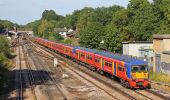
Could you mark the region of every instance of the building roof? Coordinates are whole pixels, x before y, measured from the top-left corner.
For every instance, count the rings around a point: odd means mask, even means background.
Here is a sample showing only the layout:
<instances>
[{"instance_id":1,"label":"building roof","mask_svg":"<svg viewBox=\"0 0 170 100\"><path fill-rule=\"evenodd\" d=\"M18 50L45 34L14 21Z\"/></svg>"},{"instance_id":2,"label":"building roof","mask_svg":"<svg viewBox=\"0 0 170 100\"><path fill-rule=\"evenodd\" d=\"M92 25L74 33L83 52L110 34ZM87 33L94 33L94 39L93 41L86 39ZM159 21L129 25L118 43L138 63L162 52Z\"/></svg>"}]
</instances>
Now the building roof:
<instances>
[{"instance_id":1,"label":"building roof","mask_svg":"<svg viewBox=\"0 0 170 100\"><path fill-rule=\"evenodd\" d=\"M134 41L130 42L122 42L122 44L147 44L145 43L151 44L154 42L152 41Z\"/></svg>"},{"instance_id":2,"label":"building roof","mask_svg":"<svg viewBox=\"0 0 170 100\"><path fill-rule=\"evenodd\" d=\"M33 29L31 28L17 28L17 31L33 31Z\"/></svg>"},{"instance_id":3,"label":"building roof","mask_svg":"<svg viewBox=\"0 0 170 100\"><path fill-rule=\"evenodd\" d=\"M75 37L76 34L79 34L79 31L75 30L76 31L72 31L67 33L67 37Z\"/></svg>"},{"instance_id":4,"label":"building roof","mask_svg":"<svg viewBox=\"0 0 170 100\"><path fill-rule=\"evenodd\" d=\"M170 51L163 51L163 54L167 54L170 55Z\"/></svg>"},{"instance_id":5,"label":"building roof","mask_svg":"<svg viewBox=\"0 0 170 100\"><path fill-rule=\"evenodd\" d=\"M0 35L7 35L8 34L8 30L7 29L3 29L0 33Z\"/></svg>"},{"instance_id":6,"label":"building roof","mask_svg":"<svg viewBox=\"0 0 170 100\"><path fill-rule=\"evenodd\" d=\"M54 28L54 31L57 32L68 32L68 30L64 28Z\"/></svg>"},{"instance_id":7,"label":"building roof","mask_svg":"<svg viewBox=\"0 0 170 100\"><path fill-rule=\"evenodd\" d=\"M153 38L156 39L170 39L170 34L157 34L153 35Z\"/></svg>"}]
</instances>

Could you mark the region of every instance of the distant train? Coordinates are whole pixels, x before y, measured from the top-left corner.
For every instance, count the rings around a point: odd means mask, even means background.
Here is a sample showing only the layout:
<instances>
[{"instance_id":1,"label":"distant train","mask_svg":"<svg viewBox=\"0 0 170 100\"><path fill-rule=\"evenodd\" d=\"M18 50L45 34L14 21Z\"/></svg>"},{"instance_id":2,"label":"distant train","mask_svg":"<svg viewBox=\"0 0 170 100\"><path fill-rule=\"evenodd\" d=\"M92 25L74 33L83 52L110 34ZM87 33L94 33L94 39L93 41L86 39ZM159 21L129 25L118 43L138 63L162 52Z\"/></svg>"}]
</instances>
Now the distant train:
<instances>
[{"instance_id":1,"label":"distant train","mask_svg":"<svg viewBox=\"0 0 170 100\"><path fill-rule=\"evenodd\" d=\"M35 42L37 42L39 44L54 50L60 53L65 55L75 61L81 62L87 64L92 68L97 70L98 72L102 73L106 73L112 76L119 78L122 86L130 88L148 88L150 85L148 77L148 67L146 62L142 60L137 59L122 55L116 54L110 52L97 50L94 49L84 48L77 46L70 46L65 44L57 43L40 38L35 37Z\"/></svg>"}]
</instances>

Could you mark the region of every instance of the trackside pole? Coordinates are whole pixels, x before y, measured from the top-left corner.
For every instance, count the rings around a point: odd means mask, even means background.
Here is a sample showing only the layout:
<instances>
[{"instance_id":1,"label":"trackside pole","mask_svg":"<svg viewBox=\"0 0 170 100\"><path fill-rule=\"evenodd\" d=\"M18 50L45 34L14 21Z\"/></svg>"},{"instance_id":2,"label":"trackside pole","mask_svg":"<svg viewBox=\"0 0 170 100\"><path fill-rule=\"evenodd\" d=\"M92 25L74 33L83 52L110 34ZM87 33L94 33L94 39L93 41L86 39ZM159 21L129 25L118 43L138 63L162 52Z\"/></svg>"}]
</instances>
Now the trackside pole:
<instances>
[{"instance_id":1,"label":"trackside pole","mask_svg":"<svg viewBox=\"0 0 170 100\"><path fill-rule=\"evenodd\" d=\"M62 78L66 79L64 78L69 78L69 77L66 73L65 74L63 70L64 70L60 65L59 67L59 63L57 58L54 58L54 67L58 67L57 68L61 74L62 76Z\"/></svg>"},{"instance_id":2,"label":"trackside pole","mask_svg":"<svg viewBox=\"0 0 170 100\"><path fill-rule=\"evenodd\" d=\"M58 65L58 59L56 58L54 58L54 67L57 67Z\"/></svg>"}]
</instances>

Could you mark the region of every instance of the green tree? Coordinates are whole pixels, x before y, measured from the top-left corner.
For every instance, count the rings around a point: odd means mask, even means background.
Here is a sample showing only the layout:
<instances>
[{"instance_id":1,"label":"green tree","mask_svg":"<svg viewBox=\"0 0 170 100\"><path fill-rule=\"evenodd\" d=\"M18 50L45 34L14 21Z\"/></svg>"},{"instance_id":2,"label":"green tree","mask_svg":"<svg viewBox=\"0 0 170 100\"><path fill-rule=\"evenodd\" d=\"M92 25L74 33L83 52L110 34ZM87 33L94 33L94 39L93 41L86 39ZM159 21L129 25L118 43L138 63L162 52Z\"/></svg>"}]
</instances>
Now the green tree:
<instances>
[{"instance_id":1,"label":"green tree","mask_svg":"<svg viewBox=\"0 0 170 100\"><path fill-rule=\"evenodd\" d=\"M65 39L58 33L50 32L49 34L49 38L47 39L54 41L59 41Z\"/></svg>"},{"instance_id":2,"label":"green tree","mask_svg":"<svg viewBox=\"0 0 170 100\"><path fill-rule=\"evenodd\" d=\"M157 20L154 14L150 3L148 2L150 1L144 0L130 0L130 2L128 6L128 10L130 11L130 22L128 26L128 28L129 32L133 34L135 40L138 41L144 41L149 40L153 37L152 36L154 29L154 25L156 24L154 24Z\"/></svg>"},{"instance_id":3,"label":"green tree","mask_svg":"<svg viewBox=\"0 0 170 100\"><path fill-rule=\"evenodd\" d=\"M0 87L4 87L3 86L5 82L7 73L7 69L9 62L8 58L6 57L9 57L10 53L9 44L9 42L5 36L0 36L0 49L1 47L0 52Z\"/></svg>"},{"instance_id":4,"label":"green tree","mask_svg":"<svg viewBox=\"0 0 170 100\"><path fill-rule=\"evenodd\" d=\"M155 15L158 19L156 24L155 27L155 33L160 34L169 34L170 32L170 7L169 9L170 5L170 1L168 0L154 0L154 4L153 7L155 14Z\"/></svg>"},{"instance_id":5,"label":"green tree","mask_svg":"<svg viewBox=\"0 0 170 100\"><path fill-rule=\"evenodd\" d=\"M121 37L120 40L124 42L125 41L134 41L134 37L132 33L130 33L127 27L128 26L131 19L129 16L130 16L130 12L126 9L121 9L119 10L113 14L112 22L111 23L115 25L120 36Z\"/></svg>"},{"instance_id":6,"label":"green tree","mask_svg":"<svg viewBox=\"0 0 170 100\"><path fill-rule=\"evenodd\" d=\"M91 21L91 18L93 17L91 17L93 13L94 9L92 8L85 7L85 8L81 10L77 23L77 29L81 31L82 30L86 28L87 26Z\"/></svg>"},{"instance_id":7,"label":"green tree","mask_svg":"<svg viewBox=\"0 0 170 100\"><path fill-rule=\"evenodd\" d=\"M95 9L92 16L92 21L101 23L104 27L105 26L107 25L111 22L112 18L112 15L119 10L123 8L119 6L113 6L111 7L107 7L109 8L104 7L100 7Z\"/></svg>"},{"instance_id":8,"label":"green tree","mask_svg":"<svg viewBox=\"0 0 170 100\"><path fill-rule=\"evenodd\" d=\"M70 15L69 23L72 29L73 27L73 29L77 27L76 26L80 13L80 11L79 10L75 10L71 16Z\"/></svg>"},{"instance_id":9,"label":"green tree","mask_svg":"<svg viewBox=\"0 0 170 100\"><path fill-rule=\"evenodd\" d=\"M113 52L120 52L121 45L121 41L118 30L117 26L113 24L108 24L110 25L107 25L104 37L104 45L105 49Z\"/></svg>"},{"instance_id":10,"label":"green tree","mask_svg":"<svg viewBox=\"0 0 170 100\"><path fill-rule=\"evenodd\" d=\"M83 32L80 33L80 45L85 47L92 48L99 48L100 43L102 40L104 33L104 28L100 23L94 22L95 23L91 22L93 23L89 23L85 29L81 31Z\"/></svg>"},{"instance_id":11,"label":"green tree","mask_svg":"<svg viewBox=\"0 0 170 100\"><path fill-rule=\"evenodd\" d=\"M3 53L5 56L9 57L10 55L9 43L8 39L4 36L0 36L0 46L1 50L0 48L0 53Z\"/></svg>"},{"instance_id":12,"label":"green tree","mask_svg":"<svg viewBox=\"0 0 170 100\"><path fill-rule=\"evenodd\" d=\"M45 20L49 20L47 21L52 20L61 20L63 17L64 16L58 15L54 12L56 11L50 10L45 10L42 14L42 19Z\"/></svg>"},{"instance_id":13,"label":"green tree","mask_svg":"<svg viewBox=\"0 0 170 100\"><path fill-rule=\"evenodd\" d=\"M0 33L4 28L4 26L1 22L0 25Z\"/></svg>"},{"instance_id":14,"label":"green tree","mask_svg":"<svg viewBox=\"0 0 170 100\"><path fill-rule=\"evenodd\" d=\"M53 32L54 28L54 25L48 21L46 20L41 20L40 25L38 27L38 35L44 38L48 39L50 31L51 32Z\"/></svg>"},{"instance_id":15,"label":"green tree","mask_svg":"<svg viewBox=\"0 0 170 100\"><path fill-rule=\"evenodd\" d=\"M18 26L18 25L7 20L0 20L0 26L2 27L3 25L3 28L13 29L13 26Z\"/></svg>"},{"instance_id":16,"label":"green tree","mask_svg":"<svg viewBox=\"0 0 170 100\"><path fill-rule=\"evenodd\" d=\"M36 20L34 21L29 23L24 27L28 28L32 28L32 31L35 33L33 34L37 36L38 34L38 27L40 24L40 20Z\"/></svg>"}]
</instances>

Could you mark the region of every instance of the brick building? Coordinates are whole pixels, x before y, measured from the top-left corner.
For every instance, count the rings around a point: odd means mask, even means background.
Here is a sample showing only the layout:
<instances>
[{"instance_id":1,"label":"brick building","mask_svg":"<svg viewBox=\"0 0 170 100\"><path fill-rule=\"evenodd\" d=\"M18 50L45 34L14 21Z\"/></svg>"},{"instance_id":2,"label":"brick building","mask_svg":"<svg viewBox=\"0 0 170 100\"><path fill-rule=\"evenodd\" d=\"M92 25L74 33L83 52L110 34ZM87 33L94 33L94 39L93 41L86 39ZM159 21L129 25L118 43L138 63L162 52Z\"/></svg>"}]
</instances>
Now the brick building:
<instances>
[{"instance_id":1,"label":"brick building","mask_svg":"<svg viewBox=\"0 0 170 100\"><path fill-rule=\"evenodd\" d=\"M154 52L153 63L153 71L156 72L170 73L170 35L166 34L162 34L164 35L154 35L153 38L153 48Z\"/></svg>"}]
</instances>

